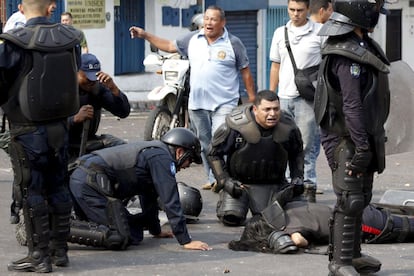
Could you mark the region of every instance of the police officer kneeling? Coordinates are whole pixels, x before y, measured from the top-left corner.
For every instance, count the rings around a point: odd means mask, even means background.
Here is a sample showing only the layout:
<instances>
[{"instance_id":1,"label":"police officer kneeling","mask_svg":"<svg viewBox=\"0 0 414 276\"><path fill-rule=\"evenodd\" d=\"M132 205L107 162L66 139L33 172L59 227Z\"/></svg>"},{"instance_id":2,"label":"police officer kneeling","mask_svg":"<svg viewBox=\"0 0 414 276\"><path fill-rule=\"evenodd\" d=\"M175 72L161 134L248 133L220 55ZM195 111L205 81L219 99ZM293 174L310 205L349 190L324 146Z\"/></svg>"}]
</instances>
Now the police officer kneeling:
<instances>
[{"instance_id":1,"label":"police officer kneeling","mask_svg":"<svg viewBox=\"0 0 414 276\"><path fill-rule=\"evenodd\" d=\"M72 220L70 242L113 249L126 249L128 245L140 242L143 237L143 229L148 229L151 234L158 237L170 237L174 235L180 244L186 249L209 250L208 244L200 241L192 241L186 226L186 219L182 210L175 175L177 170L184 169L190 166L191 162L201 163L201 149L199 140L190 130L183 128L175 128L166 133L160 140L144 141L121 145L95 151L78 159L79 167L71 174L70 187L74 200L74 208L79 220ZM142 213L135 215L130 215L122 201L139 194ZM158 197L167 215L172 231L162 231L158 215L159 208Z\"/></svg>"},{"instance_id":2,"label":"police officer kneeling","mask_svg":"<svg viewBox=\"0 0 414 276\"><path fill-rule=\"evenodd\" d=\"M208 155L209 162L218 184L212 188L216 191L222 190L217 207L217 217L226 225L243 225L250 207L251 215L256 215L276 200L283 207L285 203L301 195L304 189L303 182L304 158L301 134L293 119L287 114L281 111L279 99L275 92L264 90L257 93L255 102L237 107L226 117L226 123L219 127L214 136ZM289 164L291 182L286 179L285 175L288 163Z\"/></svg>"}]
</instances>

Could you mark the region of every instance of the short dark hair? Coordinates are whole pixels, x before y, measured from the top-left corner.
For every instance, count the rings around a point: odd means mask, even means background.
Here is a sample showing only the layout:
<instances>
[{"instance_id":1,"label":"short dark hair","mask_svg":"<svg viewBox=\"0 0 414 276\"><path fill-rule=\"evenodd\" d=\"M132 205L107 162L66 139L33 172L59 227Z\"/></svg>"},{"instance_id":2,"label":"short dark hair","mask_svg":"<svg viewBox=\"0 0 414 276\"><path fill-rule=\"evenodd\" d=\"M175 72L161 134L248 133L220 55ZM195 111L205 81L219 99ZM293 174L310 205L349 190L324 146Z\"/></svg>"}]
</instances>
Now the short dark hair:
<instances>
[{"instance_id":1,"label":"short dark hair","mask_svg":"<svg viewBox=\"0 0 414 276\"><path fill-rule=\"evenodd\" d=\"M301 3L299 2L305 3L308 8L309 6L309 1L311 0L288 0L288 3L292 2L296 2Z\"/></svg>"},{"instance_id":2,"label":"short dark hair","mask_svg":"<svg viewBox=\"0 0 414 276\"><path fill-rule=\"evenodd\" d=\"M73 18L71 13L67 11L64 12L60 15L62 16L67 15L71 18Z\"/></svg>"},{"instance_id":3,"label":"short dark hair","mask_svg":"<svg viewBox=\"0 0 414 276\"><path fill-rule=\"evenodd\" d=\"M310 14L314 14L318 13L319 9L322 8L327 9L329 7L329 3L331 3L331 0L310 0L309 9Z\"/></svg>"},{"instance_id":4,"label":"short dark hair","mask_svg":"<svg viewBox=\"0 0 414 276\"><path fill-rule=\"evenodd\" d=\"M278 95L274 92L270 90L262 90L258 92L255 98L254 105L257 106L261 104L262 100L273 101L279 101L279 99Z\"/></svg>"},{"instance_id":5,"label":"short dark hair","mask_svg":"<svg viewBox=\"0 0 414 276\"><path fill-rule=\"evenodd\" d=\"M220 12L220 15L221 19L225 19L225 14L224 10L220 7L216 5L211 5L205 10L215 10Z\"/></svg>"}]
</instances>

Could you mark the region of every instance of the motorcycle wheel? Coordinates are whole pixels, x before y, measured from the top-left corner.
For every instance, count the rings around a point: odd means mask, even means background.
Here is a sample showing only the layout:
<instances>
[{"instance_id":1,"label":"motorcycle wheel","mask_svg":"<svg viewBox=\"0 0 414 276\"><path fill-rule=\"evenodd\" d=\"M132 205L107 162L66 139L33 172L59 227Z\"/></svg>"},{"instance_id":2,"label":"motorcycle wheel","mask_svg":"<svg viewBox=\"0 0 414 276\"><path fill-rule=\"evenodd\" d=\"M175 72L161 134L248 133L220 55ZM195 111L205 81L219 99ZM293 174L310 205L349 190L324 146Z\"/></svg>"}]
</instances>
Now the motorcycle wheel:
<instances>
[{"instance_id":1,"label":"motorcycle wheel","mask_svg":"<svg viewBox=\"0 0 414 276\"><path fill-rule=\"evenodd\" d=\"M159 140L170 128L170 124L172 117L171 113L167 107L163 106L158 106L151 111L146 121L144 131L144 140L148 141L153 140Z\"/></svg>"}]
</instances>

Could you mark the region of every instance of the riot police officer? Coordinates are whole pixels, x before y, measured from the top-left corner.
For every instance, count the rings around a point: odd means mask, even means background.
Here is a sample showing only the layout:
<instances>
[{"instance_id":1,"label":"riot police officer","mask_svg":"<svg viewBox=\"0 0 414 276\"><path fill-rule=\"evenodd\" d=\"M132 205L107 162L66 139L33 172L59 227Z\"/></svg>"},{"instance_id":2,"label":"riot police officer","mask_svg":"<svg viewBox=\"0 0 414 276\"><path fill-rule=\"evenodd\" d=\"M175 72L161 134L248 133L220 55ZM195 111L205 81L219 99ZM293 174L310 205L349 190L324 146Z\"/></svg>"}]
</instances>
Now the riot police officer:
<instances>
[{"instance_id":1,"label":"riot police officer","mask_svg":"<svg viewBox=\"0 0 414 276\"><path fill-rule=\"evenodd\" d=\"M213 188L216 192L221 190L217 210L217 217L226 225L243 225L249 208L254 215L260 212L275 200L279 201L282 206L288 201L303 193L303 169L304 163L303 146L300 131L290 116L281 111L278 96L270 90L264 90L257 93L254 104L248 104L237 107L226 117L226 122L215 133L208 155L209 162L217 181L217 186ZM286 180L285 173L289 163L291 183Z\"/></svg>"},{"instance_id":2,"label":"riot police officer","mask_svg":"<svg viewBox=\"0 0 414 276\"><path fill-rule=\"evenodd\" d=\"M168 132L159 140L138 142L120 145L95 151L78 159L79 166L72 174L70 180L70 189L74 199L75 211L80 220L72 220L70 242L115 249L124 249L131 244L136 244L143 239L142 232L145 227L152 235L160 237L170 237L175 236L179 243L187 249L208 250L208 245L204 242L192 240L186 226L186 219L182 210L175 176L176 171L187 167L193 162L201 164L201 149L199 140L190 130L183 128L174 128ZM141 203L142 213L135 216L128 213L122 200L130 198L139 194ZM170 223L172 231L162 231L158 215L159 206L158 199L162 204Z\"/></svg>"},{"instance_id":3,"label":"riot police officer","mask_svg":"<svg viewBox=\"0 0 414 276\"><path fill-rule=\"evenodd\" d=\"M27 20L26 27L15 29L1 35L0 52L0 86L2 107L9 120L11 139L9 150L14 173L13 194L17 204L22 207L25 221L28 244L28 256L22 259L9 264L8 269L12 271L23 271L52 272L52 262L59 266L66 266L69 262L67 254L67 239L69 232L69 221L72 203L67 187L67 118L78 110L78 96L76 75L80 62L80 48L79 43L80 33L71 27L51 23L48 19L51 0L23 0L23 10Z\"/></svg>"},{"instance_id":4,"label":"riot police officer","mask_svg":"<svg viewBox=\"0 0 414 276\"><path fill-rule=\"evenodd\" d=\"M388 60L379 45L367 35L377 24L380 13L384 12L383 1L354 0L349 1L339 0L333 2L334 12L318 34L330 36L322 52L323 57L315 100L315 115L321 130L321 141L327 157L328 163L332 171L333 188L337 198L331 223L329 266L330 275L359 275L358 273L377 272L382 264L373 258L366 255L367 265L357 271L352 261L361 257L361 223L363 209L370 203L372 196L373 176L375 172L381 173L385 167L385 152L384 148L385 138L384 124L389 112Z\"/></svg>"}]
</instances>

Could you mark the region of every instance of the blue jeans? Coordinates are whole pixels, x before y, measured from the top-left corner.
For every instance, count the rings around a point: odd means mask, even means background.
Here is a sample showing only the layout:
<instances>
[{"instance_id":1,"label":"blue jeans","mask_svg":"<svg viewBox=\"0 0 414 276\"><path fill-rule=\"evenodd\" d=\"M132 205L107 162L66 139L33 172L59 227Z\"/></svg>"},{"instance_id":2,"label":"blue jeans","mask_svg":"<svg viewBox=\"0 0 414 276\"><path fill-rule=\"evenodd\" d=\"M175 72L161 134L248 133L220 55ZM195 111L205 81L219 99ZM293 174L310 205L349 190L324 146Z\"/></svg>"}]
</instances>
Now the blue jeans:
<instances>
[{"instance_id":1,"label":"blue jeans","mask_svg":"<svg viewBox=\"0 0 414 276\"><path fill-rule=\"evenodd\" d=\"M201 153L203 164L204 169L208 178L209 183L213 183L215 179L207 160L207 156L210 144L215 131L217 130L219 126L225 123L225 119L227 115L233 110L234 106L232 105L222 105L214 111L204 110L201 109L197 110L189 110L189 114L191 123L191 127L193 131L199 139L201 144Z\"/></svg>"},{"instance_id":2,"label":"blue jeans","mask_svg":"<svg viewBox=\"0 0 414 276\"><path fill-rule=\"evenodd\" d=\"M315 119L313 107L313 103L305 100L299 96L293 99L280 99L281 109L293 116L294 119L301 132L302 136L304 151L304 182L307 184L316 185L317 181L316 170L316 161L320 151L320 140L318 128Z\"/></svg>"}]
</instances>

